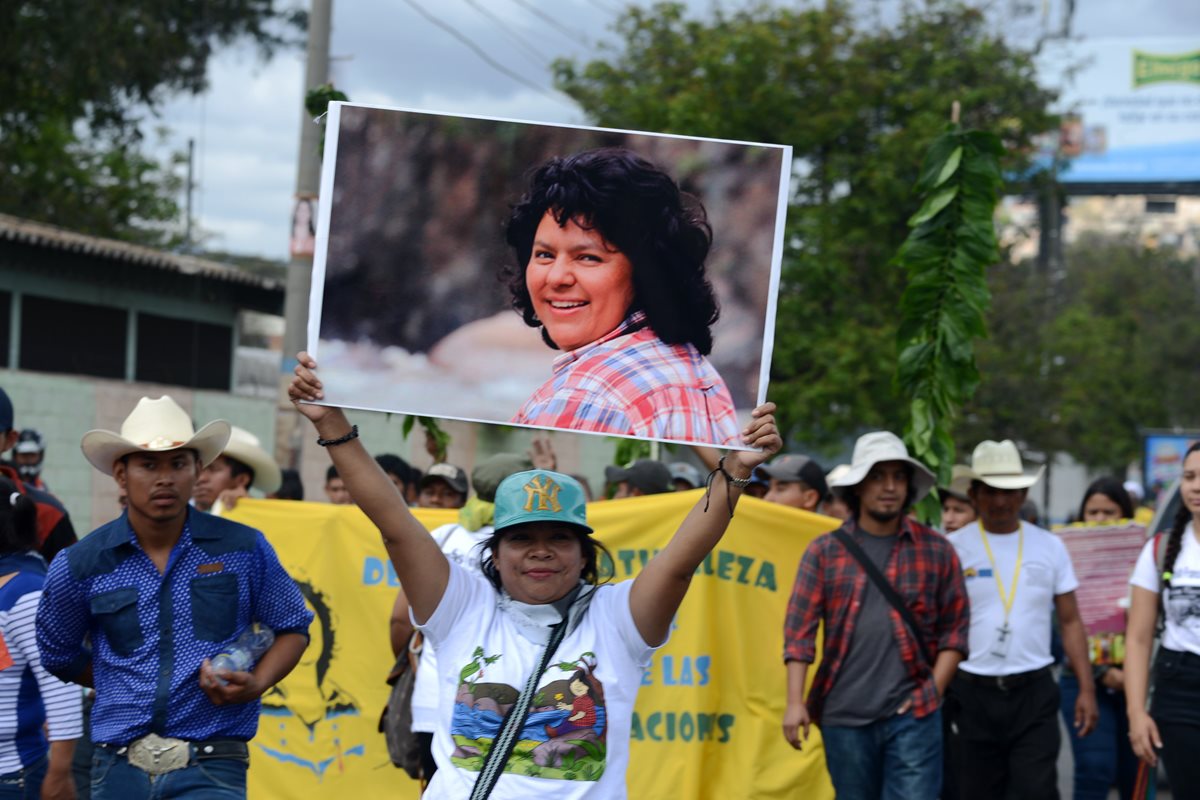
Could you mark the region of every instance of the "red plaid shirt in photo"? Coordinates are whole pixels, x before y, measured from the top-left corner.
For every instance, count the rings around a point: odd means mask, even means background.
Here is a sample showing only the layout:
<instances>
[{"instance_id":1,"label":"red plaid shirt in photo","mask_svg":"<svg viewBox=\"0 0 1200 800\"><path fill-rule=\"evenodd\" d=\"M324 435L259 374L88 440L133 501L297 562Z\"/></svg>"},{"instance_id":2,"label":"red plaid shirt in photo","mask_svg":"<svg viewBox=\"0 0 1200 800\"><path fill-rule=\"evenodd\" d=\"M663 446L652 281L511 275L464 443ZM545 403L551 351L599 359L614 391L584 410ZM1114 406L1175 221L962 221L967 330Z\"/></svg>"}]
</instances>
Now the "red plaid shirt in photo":
<instances>
[{"instance_id":1,"label":"red plaid shirt in photo","mask_svg":"<svg viewBox=\"0 0 1200 800\"><path fill-rule=\"evenodd\" d=\"M901 523L896 547L883 572L916 619L928 650L923 659L918 653L916 643L899 613L889 606L892 631L908 674L915 684L913 712L920 719L937 709L940 701L931 670L939 650L957 650L966 655L968 647L969 603L959 560L951 544L933 529L905 517ZM852 638L865 591L877 591L853 555L828 532L811 542L800 562L786 616L784 634L784 661L815 662L818 625L824 623L822 657L806 701L812 720L818 723L825 699L838 676ZM841 528L853 536L857 525L850 519Z\"/></svg>"},{"instance_id":2,"label":"red plaid shirt in photo","mask_svg":"<svg viewBox=\"0 0 1200 800\"><path fill-rule=\"evenodd\" d=\"M555 358L552 377L535 392L511 421L515 423L706 444L735 445L742 443L733 401L726 384L708 360L692 344L667 345L647 326L644 312L637 311L603 338Z\"/></svg>"}]
</instances>

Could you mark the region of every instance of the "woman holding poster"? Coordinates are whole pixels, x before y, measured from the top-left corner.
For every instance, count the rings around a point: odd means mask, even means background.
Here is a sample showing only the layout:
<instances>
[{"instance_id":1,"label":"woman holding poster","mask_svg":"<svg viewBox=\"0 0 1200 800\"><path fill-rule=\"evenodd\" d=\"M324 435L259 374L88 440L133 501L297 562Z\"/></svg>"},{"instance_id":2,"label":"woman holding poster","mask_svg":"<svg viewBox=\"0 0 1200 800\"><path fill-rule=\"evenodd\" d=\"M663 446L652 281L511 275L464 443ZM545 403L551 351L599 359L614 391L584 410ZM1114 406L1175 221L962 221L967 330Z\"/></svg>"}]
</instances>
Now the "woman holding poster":
<instances>
[{"instance_id":1,"label":"woman holding poster","mask_svg":"<svg viewBox=\"0 0 1200 800\"><path fill-rule=\"evenodd\" d=\"M288 395L314 426L353 498L378 529L411 604L411 614L436 648L442 675L433 750L438 769L427 791L435 798L624 798L634 704L650 655L665 643L675 614L699 565L724 535L737 500L755 468L782 447L769 403L756 408L738 443L751 448L726 454L711 477L710 493L692 509L670 541L631 581L598 586L598 544L592 539L582 486L569 476L541 469L509 475L496 489L494 533L485 543L480 576L449 561L427 531L411 514L400 493L357 439L358 433L339 408L311 405L324 397L313 359L301 352Z\"/></svg>"},{"instance_id":2,"label":"woman holding poster","mask_svg":"<svg viewBox=\"0 0 1200 800\"><path fill-rule=\"evenodd\" d=\"M1061 709L1074 755L1074 800L1106 800L1111 786L1116 785L1122 800L1132 798L1137 774L1137 759L1129 743L1129 721L1125 708L1124 675L1125 639L1118 616L1116 624L1109 624L1097 630L1095 625L1088 625L1088 649L1095 681L1099 716L1096 728L1089 736L1080 737L1072 725L1075 701L1079 693L1079 683L1071 669L1064 669L1060 675ZM1132 502L1120 479L1104 476L1092 482L1085 491L1077 518L1092 539L1111 535L1122 520L1131 521L1134 513ZM1133 568L1131 551L1125 569ZM1073 539L1065 539L1070 550ZM1085 616L1085 626L1091 621Z\"/></svg>"},{"instance_id":3,"label":"woman holding poster","mask_svg":"<svg viewBox=\"0 0 1200 800\"><path fill-rule=\"evenodd\" d=\"M711 328L720 313L704 268L713 236L702 204L683 193L668 173L627 149L605 148L549 160L533 172L526 193L513 210L506 230L518 267L508 276L513 305L530 327L540 327L546 345L564 352L555 360L552 375L510 420L522 424L730 446L740 444L733 401L724 381L706 358L713 346Z\"/></svg>"},{"instance_id":4,"label":"woman holding poster","mask_svg":"<svg viewBox=\"0 0 1200 800\"><path fill-rule=\"evenodd\" d=\"M1145 544L1131 578L1132 598L1128 624L1125 680L1131 744L1139 757L1153 767L1161 753L1171 787L1171 796L1177 800L1200 798L1200 659L1200 531L1200 443L1194 443L1185 454L1180 485L1181 506L1169 532L1157 534ZM1160 613L1164 621L1161 642L1153 668L1153 700L1148 712L1146 706L1150 676L1151 645Z\"/></svg>"}]
</instances>

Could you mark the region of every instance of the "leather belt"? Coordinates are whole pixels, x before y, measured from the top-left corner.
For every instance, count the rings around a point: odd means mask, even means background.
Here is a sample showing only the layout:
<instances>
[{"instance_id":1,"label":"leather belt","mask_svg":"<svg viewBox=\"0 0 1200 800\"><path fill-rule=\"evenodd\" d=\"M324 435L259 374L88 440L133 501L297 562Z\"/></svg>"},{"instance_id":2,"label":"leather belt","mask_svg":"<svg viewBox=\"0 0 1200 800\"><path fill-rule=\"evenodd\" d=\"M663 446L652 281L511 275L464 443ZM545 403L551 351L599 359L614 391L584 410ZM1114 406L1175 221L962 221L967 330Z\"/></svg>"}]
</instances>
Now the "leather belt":
<instances>
[{"instance_id":1,"label":"leather belt","mask_svg":"<svg viewBox=\"0 0 1200 800\"><path fill-rule=\"evenodd\" d=\"M244 741L228 739L217 739L195 742L169 737L164 737L151 733L136 740L125 746L97 742L97 746L126 758L129 764L155 776L184 768L196 761L211 759L231 759L248 760L248 746Z\"/></svg>"},{"instance_id":2,"label":"leather belt","mask_svg":"<svg viewBox=\"0 0 1200 800\"><path fill-rule=\"evenodd\" d=\"M977 675L960 669L956 672L955 680L961 680L967 683L996 689L1006 692L1017 689L1051 673L1051 667L1047 666L1033 671L1000 676L989 676Z\"/></svg>"}]
</instances>

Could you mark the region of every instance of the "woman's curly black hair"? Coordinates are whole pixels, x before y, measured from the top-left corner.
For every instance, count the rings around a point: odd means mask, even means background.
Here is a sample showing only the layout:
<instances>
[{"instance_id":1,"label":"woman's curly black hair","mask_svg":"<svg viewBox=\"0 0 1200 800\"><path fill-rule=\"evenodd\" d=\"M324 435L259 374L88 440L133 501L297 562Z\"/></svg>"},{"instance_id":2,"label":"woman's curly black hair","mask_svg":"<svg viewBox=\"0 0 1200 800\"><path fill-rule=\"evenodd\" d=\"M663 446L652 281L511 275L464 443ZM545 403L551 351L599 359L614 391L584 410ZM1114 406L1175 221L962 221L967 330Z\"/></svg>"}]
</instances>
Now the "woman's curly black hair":
<instances>
[{"instance_id":1,"label":"woman's curly black hair","mask_svg":"<svg viewBox=\"0 0 1200 800\"><path fill-rule=\"evenodd\" d=\"M705 356L712 350L711 326L718 320L719 310L712 286L705 275L705 262L712 243L712 232L702 203L683 192L665 171L635 153L621 148L602 148L551 159L530 172L528 190L513 209L506 230L506 240L515 253L516 265L505 272L514 307L530 327L540 327L525 280L535 233L548 210L560 226L572 221L589 230L598 231L605 241L625 255L633 266L634 300L630 311L642 310L652 330L665 344L692 344ZM542 327L543 338L549 346L559 349Z\"/></svg>"}]
</instances>

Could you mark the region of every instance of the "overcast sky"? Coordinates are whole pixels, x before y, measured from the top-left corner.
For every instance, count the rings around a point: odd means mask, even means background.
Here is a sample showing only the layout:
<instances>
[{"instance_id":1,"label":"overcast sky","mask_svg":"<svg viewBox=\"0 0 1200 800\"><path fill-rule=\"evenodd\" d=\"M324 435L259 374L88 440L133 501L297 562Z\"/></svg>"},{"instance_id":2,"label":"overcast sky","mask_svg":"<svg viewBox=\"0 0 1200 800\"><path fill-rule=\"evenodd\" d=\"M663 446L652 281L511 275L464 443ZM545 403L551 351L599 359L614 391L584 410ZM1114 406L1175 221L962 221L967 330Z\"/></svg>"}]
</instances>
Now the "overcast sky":
<instances>
[{"instance_id":1,"label":"overcast sky","mask_svg":"<svg viewBox=\"0 0 1200 800\"><path fill-rule=\"evenodd\" d=\"M535 121L581 123L585 118L568 98L552 90L547 64L559 56L586 60L603 55L598 43L615 41L610 29L625 3L620 0L334 0L332 80L355 101L455 113L494 115ZM163 106L161 123L171 128L169 145L184 150L189 137L196 141L195 220L211 237L207 247L286 260L288 228L300 135L304 52L284 51L264 65L250 48L225 50L210 62L210 91L199 97L179 98ZM1073 34L1091 37L1200 35L1200 4L1193 0L1077 0ZM1009 31L1026 37L1041 27L1040 14ZM1002 0L986 4L998 15L1027 0ZM714 4L709 0L688 0L695 15L705 16ZM1057 28L1063 0L1049 0L1049 21ZM500 66L490 64L445 28L451 28ZM863 1L864 9L895 7L885 0ZM742 7L746 2L724 2L723 9Z\"/></svg>"}]
</instances>

